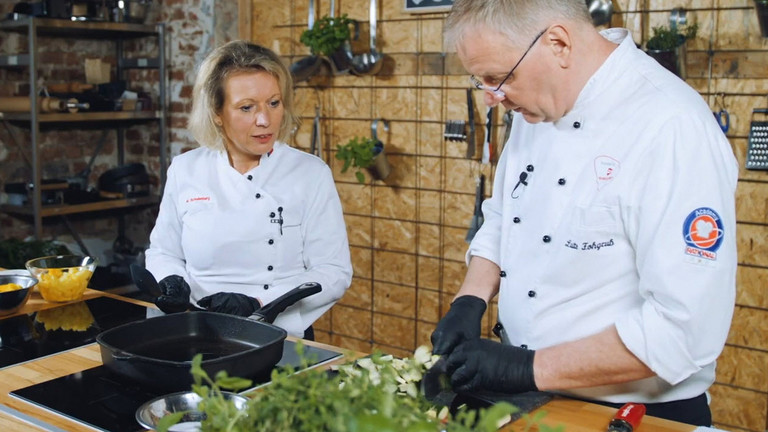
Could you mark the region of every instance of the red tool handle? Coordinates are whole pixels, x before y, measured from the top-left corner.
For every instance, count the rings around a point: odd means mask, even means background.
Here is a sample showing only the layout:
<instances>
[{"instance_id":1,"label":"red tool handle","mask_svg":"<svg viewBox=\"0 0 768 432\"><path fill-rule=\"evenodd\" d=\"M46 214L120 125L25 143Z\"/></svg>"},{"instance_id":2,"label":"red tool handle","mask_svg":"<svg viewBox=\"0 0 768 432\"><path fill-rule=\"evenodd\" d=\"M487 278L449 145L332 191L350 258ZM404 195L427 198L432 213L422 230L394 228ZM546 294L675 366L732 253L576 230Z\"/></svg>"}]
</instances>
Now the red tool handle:
<instances>
[{"instance_id":1,"label":"red tool handle","mask_svg":"<svg viewBox=\"0 0 768 432\"><path fill-rule=\"evenodd\" d=\"M636 403L627 403L619 409L609 425L608 432L631 432L640 425L643 416L645 415L646 409L645 405Z\"/></svg>"}]
</instances>

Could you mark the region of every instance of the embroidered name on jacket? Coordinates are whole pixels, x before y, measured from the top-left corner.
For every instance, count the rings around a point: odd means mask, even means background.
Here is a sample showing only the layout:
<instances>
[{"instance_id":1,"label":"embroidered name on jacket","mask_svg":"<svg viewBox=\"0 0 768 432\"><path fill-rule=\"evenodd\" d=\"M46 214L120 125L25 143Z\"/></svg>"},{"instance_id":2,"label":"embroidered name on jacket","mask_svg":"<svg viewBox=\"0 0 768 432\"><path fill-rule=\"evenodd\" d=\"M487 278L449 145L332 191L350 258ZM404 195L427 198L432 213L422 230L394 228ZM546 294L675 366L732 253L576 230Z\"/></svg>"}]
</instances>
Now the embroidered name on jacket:
<instances>
[{"instance_id":1,"label":"embroidered name on jacket","mask_svg":"<svg viewBox=\"0 0 768 432\"><path fill-rule=\"evenodd\" d=\"M597 242L577 242L570 240L566 240L565 246L569 248L578 250L587 251L591 250L598 251L604 247L609 247L614 246L614 241L611 237L611 239L607 241Z\"/></svg>"},{"instance_id":2,"label":"embroidered name on jacket","mask_svg":"<svg viewBox=\"0 0 768 432\"><path fill-rule=\"evenodd\" d=\"M210 201L211 199L211 198L207 196L203 196L201 197L196 197L187 199L186 202L187 203L195 202L200 201Z\"/></svg>"},{"instance_id":3,"label":"embroidered name on jacket","mask_svg":"<svg viewBox=\"0 0 768 432\"><path fill-rule=\"evenodd\" d=\"M717 257L716 251L721 247L724 231L722 221L717 212L710 208L702 207L691 212L686 218L683 224L682 231L684 241L686 245L685 249L685 253L689 255L715 261Z\"/></svg>"}]
</instances>

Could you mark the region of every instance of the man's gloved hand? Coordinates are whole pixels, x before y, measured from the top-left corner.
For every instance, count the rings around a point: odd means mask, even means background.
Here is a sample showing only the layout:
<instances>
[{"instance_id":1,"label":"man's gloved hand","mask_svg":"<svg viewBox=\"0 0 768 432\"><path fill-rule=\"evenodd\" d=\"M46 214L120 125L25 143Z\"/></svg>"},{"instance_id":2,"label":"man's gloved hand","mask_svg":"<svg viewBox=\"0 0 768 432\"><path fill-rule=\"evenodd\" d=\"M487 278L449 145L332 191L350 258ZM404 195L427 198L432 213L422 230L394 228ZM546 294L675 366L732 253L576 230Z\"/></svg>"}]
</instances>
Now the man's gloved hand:
<instances>
[{"instance_id":1,"label":"man's gloved hand","mask_svg":"<svg viewBox=\"0 0 768 432\"><path fill-rule=\"evenodd\" d=\"M505 393L520 393L539 390L535 383L533 364L535 351L503 344L486 339L474 339L462 343L447 356L446 367L453 389L458 392L469 392L481 390L487 390Z\"/></svg>"},{"instance_id":2,"label":"man's gloved hand","mask_svg":"<svg viewBox=\"0 0 768 432\"><path fill-rule=\"evenodd\" d=\"M457 298L453 301L449 310L446 314L439 322L435 330L431 336L431 340L433 347L432 354L443 355L448 354L460 343L465 340L478 339L481 333L481 323L482 317L487 307L486 302L482 299L478 297L470 295L466 295Z\"/></svg>"},{"instance_id":3,"label":"man's gloved hand","mask_svg":"<svg viewBox=\"0 0 768 432\"><path fill-rule=\"evenodd\" d=\"M255 311L262 307L258 300L243 294L222 292L214 294L201 299L196 303L200 306L205 308L209 311L216 312L245 317L252 315Z\"/></svg>"},{"instance_id":4,"label":"man's gloved hand","mask_svg":"<svg viewBox=\"0 0 768 432\"><path fill-rule=\"evenodd\" d=\"M181 312L188 310L189 306L190 291L190 287L182 277L178 275L172 275L164 278L158 284L162 294L155 299L155 304L166 314Z\"/></svg>"}]
</instances>

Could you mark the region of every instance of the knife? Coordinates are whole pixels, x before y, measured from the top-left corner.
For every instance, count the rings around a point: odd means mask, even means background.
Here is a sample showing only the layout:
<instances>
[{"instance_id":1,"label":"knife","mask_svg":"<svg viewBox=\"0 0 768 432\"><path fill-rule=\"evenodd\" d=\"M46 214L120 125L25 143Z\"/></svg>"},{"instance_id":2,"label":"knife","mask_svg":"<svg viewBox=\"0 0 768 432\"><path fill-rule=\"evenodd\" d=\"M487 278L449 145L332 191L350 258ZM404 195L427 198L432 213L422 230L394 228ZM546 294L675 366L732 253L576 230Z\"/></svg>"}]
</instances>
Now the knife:
<instances>
[{"instance_id":1,"label":"knife","mask_svg":"<svg viewBox=\"0 0 768 432\"><path fill-rule=\"evenodd\" d=\"M307 297L314 294L319 293L322 289L320 284L316 282L306 282L290 290L273 301L257 310L248 318L255 321L260 321L269 323L273 323L279 313L283 312L286 308Z\"/></svg>"},{"instance_id":2,"label":"knife","mask_svg":"<svg viewBox=\"0 0 768 432\"><path fill-rule=\"evenodd\" d=\"M447 374L447 362L443 356L434 363L432 367L427 370L422 378L421 385L421 390L426 399L435 406L452 408L453 404L457 397L457 393L453 391L450 385L450 379Z\"/></svg>"},{"instance_id":3,"label":"knife","mask_svg":"<svg viewBox=\"0 0 768 432\"><path fill-rule=\"evenodd\" d=\"M474 157L475 153L475 134L475 126L474 109L471 89L467 89L466 91L468 111L469 123L469 134L467 138L467 147L466 158L470 159Z\"/></svg>"},{"instance_id":4,"label":"knife","mask_svg":"<svg viewBox=\"0 0 768 432\"><path fill-rule=\"evenodd\" d=\"M139 289L151 295L156 298L162 295L162 291L160 288L158 283L152 273L135 263L130 265L130 271L132 279Z\"/></svg>"}]
</instances>

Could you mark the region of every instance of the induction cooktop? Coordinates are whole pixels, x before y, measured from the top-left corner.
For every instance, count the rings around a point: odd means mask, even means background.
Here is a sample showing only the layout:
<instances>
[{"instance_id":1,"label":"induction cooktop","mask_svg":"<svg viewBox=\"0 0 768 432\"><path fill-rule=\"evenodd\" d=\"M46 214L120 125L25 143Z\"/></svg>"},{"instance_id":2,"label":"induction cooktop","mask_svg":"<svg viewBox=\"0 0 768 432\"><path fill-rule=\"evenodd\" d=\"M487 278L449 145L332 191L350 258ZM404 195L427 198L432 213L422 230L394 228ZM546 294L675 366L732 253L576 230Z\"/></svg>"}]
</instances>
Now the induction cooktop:
<instances>
[{"instance_id":1,"label":"induction cooktop","mask_svg":"<svg viewBox=\"0 0 768 432\"><path fill-rule=\"evenodd\" d=\"M85 425L101 431L114 432L134 432L142 429L135 418L135 412L144 403L165 393L161 391L143 388L126 378L118 375L103 366L93 368L10 392L11 396L31 403ZM309 360L309 367L315 366L340 356L341 353L304 345L304 357ZM286 339L283 348L283 355L276 367L291 365L297 369L301 368L301 361L295 350L295 342ZM255 385L260 385L269 381L269 375L253 380Z\"/></svg>"},{"instance_id":2,"label":"induction cooktop","mask_svg":"<svg viewBox=\"0 0 768 432\"><path fill-rule=\"evenodd\" d=\"M0 368L6 367L80 347L94 342L97 335L103 331L130 322L146 318L146 307L107 297L99 297L79 302L64 304L53 308L7 318L0 320Z\"/></svg>"}]
</instances>

